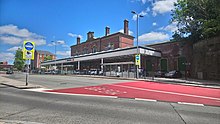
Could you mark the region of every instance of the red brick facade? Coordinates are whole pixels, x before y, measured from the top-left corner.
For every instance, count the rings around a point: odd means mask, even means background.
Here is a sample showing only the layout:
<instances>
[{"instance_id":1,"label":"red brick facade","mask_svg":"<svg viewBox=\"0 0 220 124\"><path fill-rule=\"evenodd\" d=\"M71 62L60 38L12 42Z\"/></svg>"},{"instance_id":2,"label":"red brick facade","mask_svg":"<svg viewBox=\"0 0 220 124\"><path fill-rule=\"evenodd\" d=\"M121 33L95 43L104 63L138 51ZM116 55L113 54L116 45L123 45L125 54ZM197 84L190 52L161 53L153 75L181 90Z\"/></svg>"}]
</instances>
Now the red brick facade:
<instances>
[{"instance_id":1,"label":"red brick facade","mask_svg":"<svg viewBox=\"0 0 220 124\"><path fill-rule=\"evenodd\" d=\"M123 33L117 32L119 33L110 34L110 28L108 27L106 27L105 31L105 36L104 36L100 38L93 38L94 32L88 32L87 36L87 40L84 42L80 43L80 40L78 36L77 40L77 44L72 46L71 47L71 56L79 55L84 54L92 53L96 52L105 51L107 50L120 48L131 47L133 46L133 39L135 38L127 34L128 28L128 21L126 20L123 22L126 23L124 28L125 32Z\"/></svg>"},{"instance_id":2,"label":"red brick facade","mask_svg":"<svg viewBox=\"0 0 220 124\"><path fill-rule=\"evenodd\" d=\"M182 71L189 70L190 72L190 68L192 61L192 43L186 41L183 41L179 42L166 42L157 44L147 45L148 46L156 49L162 52L162 55L161 60L160 60L158 69L161 70L178 70ZM167 63L167 67L162 67L162 61L166 61L164 62Z\"/></svg>"},{"instance_id":3,"label":"red brick facade","mask_svg":"<svg viewBox=\"0 0 220 124\"><path fill-rule=\"evenodd\" d=\"M35 53L35 58L32 62L31 65L32 69L35 69L40 68L40 63L43 62L45 57L47 56L51 56L53 61L55 59L56 59L55 55L47 51L36 50Z\"/></svg>"}]
</instances>

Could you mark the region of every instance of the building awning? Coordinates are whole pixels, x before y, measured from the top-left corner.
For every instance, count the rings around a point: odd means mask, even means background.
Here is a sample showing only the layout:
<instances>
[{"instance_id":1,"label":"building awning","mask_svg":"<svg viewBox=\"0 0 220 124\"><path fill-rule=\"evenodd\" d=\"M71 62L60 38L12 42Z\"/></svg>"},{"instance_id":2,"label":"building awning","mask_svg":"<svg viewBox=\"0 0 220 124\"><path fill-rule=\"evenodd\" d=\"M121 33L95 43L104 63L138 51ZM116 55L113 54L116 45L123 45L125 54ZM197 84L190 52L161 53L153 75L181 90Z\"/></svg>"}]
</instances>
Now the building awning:
<instances>
[{"instance_id":1,"label":"building awning","mask_svg":"<svg viewBox=\"0 0 220 124\"><path fill-rule=\"evenodd\" d=\"M80 55L67 58L55 60L52 60L41 63L41 66L46 65L55 64L68 63L82 61L86 61L98 59L102 59L116 57L128 55L133 55L137 54L137 47L130 47L128 48L120 48L112 50L104 51L93 53ZM143 55L158 57L161 57L161 52L156 50L152 48L139 46L138 51L140 51L140 54Z\"/></svg>"}]
</instances>

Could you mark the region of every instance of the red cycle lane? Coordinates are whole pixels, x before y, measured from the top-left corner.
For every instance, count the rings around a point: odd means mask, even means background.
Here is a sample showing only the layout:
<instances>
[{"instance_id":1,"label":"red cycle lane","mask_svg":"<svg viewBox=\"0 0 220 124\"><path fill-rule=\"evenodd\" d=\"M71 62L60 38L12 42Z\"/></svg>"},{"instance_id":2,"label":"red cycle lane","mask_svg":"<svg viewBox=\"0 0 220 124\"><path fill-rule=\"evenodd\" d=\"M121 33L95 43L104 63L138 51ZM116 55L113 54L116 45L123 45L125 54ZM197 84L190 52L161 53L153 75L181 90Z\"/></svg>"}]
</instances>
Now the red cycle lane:
<instances>
[{"instance_id":1,"label":"red cycle lane","mask_svg":"<svg viewBox=\"0 0 220 124\"><path fill-rule=\"evenodd\" d=\"M171 84L165 84L153 82L138 81L140 82L130 82L111 84L106 84L102 85L85 87L73 88L64 89L52 90L47 91L50 92L64 93L75 94L95 95L108 96L115 96L123 98L132 98L149 99L161 101L172 102L179 102L188 103L203 104L207 105L220 106L220 89L216 89L199 87L187 86Z\"/></svg>"}]
</instances>

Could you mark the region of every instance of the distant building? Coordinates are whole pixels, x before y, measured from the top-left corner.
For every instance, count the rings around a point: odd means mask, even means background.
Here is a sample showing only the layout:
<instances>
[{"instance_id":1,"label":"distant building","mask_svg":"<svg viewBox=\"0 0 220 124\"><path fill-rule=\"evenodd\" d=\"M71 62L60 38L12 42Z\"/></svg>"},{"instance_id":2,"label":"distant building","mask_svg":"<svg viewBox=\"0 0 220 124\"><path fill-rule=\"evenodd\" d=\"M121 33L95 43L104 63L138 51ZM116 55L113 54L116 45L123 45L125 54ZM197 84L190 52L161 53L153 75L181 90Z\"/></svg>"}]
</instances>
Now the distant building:
<instances>
[{"instance_id":1,"label":"distant building","mask_svg":"<svg viewBox=\"0 0 220 124\"><path fill-rule=\"evenodd\" d=\"M6 70L14 68L13 67L13 65L9 65L7 61L1 61L0 64L0 70Z\"/></svg>"},{"instance_id":2,"label":"distant building","mask_svg":"<svg viewBox=\"0 0 220 124\"><path fill-rule=\"evenodd\" d=\"M48 51L39 50L35 50L35 58L32 62L31 60L31 66L32 70L35 69L33 70L41 68L40 67L41 62L44 62L45 61L45 57L47 56L51 56L52 60L56 59L56 56L50 52Z\"/></svg>"}]
</instances>

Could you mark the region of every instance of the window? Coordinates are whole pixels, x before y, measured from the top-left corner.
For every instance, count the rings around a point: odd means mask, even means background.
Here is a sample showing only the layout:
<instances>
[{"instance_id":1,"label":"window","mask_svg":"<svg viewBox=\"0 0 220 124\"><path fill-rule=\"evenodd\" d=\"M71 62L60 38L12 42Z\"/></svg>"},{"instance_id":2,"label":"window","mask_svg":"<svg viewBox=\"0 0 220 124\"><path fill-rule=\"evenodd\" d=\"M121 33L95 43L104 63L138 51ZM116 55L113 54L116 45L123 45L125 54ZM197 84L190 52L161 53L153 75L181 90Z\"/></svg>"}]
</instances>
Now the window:
<instances>
[{"instance_id":1,"label":"window","mask_svg":"<svg viewBox=\"0 0 220 124\"><path fill-rule=\"evenodd\" d=\"M106 45L106 50L113 50L114 48L114 43L108 43L107 47Z\"/></svg>"},{"instance_id":2,"label":"window","mask_svg":"<svg viewBox=\"0 0 220 124\"><path fill-rule=\"evenodd\" d=\"M83 54L87 54L88 53L88 49L85 47L83 50Z\"/></svg>"},{"instance_id":3,"label":"window","mask_svg":"<svg viewBox=\"0 0 220 124\"><path fill-rule=\"evenodd\" d=\"M95 46L93 46L92 51L93 53L97 52L97 47Z\"/></svg>"}]
</instances>

